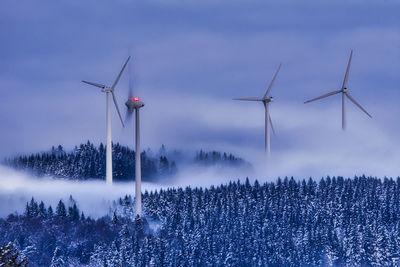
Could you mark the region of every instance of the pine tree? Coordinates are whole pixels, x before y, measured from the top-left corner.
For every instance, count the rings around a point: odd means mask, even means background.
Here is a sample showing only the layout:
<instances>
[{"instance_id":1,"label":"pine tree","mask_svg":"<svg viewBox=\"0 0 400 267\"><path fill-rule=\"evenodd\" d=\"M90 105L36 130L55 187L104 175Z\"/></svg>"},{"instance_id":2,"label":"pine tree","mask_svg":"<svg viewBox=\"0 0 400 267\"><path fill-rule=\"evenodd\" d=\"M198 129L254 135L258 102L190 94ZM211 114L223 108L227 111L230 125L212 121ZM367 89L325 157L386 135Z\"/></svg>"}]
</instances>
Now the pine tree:
<instances>
[{"instance_id":1,"label":"pine tree","mask_svg":"<svg viewBox=\"0 0 400 267\"><path fill-rule=\"evenodd\" d=\"M68 216L72 221L76 221L79 220L80 216L79 215L79 209L77 207L76 203L74 203L73 206L68 208Z\"/></svg>"},{"instance_id":2,"label":"pine tree","mask_svg":"<svg viewBox=\"0 0 400 267\"><path fill-rule=\"evenodd\" d=\"M60 200L56 208L56 215L60 217L66 217L67 213L66 212L65 204L61 201L63 200Z\"/></svg>"},{"instance_id":3,"label":"pine tree","mask_svg":"<svg viewBox=\"0 0 400 267\"><path fill-rule=\"evenodd\" d=\"M44 204L42 200L39 205L39 210L38 214L40 218L41 216L42 220L43 218L47 218L48 214Z\"/></svg>"},{"instance_id":4,"label":"pine tree","mask_svg":"<svg viewBox=\"0 0 400 267\"><path fill-rule=\"evenodd\" d=\"M50 206L49 206L47 211L48 217L52 217L53 215L53 208Z\"/></svg>"}]
</instances>

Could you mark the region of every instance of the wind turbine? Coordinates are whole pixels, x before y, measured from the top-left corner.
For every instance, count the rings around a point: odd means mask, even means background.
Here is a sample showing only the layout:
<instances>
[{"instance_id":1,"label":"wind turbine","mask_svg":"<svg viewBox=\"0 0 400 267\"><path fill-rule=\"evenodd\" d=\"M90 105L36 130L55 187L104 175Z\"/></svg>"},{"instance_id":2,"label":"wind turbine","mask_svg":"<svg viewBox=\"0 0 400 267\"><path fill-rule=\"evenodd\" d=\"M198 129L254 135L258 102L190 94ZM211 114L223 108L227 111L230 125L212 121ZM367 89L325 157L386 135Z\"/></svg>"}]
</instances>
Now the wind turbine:
<instances>
[{"instance_id":1,"label":"wind turbine","mask_svg":"<svg viewBox=\"0 0 400 267\"><path fill-rule=\"evenodd\" d=\"M131 80L130 78L129 87L128 99L125 104L127 106L126 121L132 117L132 114L135 110L135 178L136 187L135 190L135 205L136 217L141 218L142 213L141 194L141 169L140 146L140 126L139 113L139 109L144 106L144 102L140 101L138 97L134 97L132 87Z\"/></svg>"},{"instance_id":2,"label":"wind turbine","mask_svg":"<svg viewBox=\"0 0 400 267\"><path fill-rule=\"evenodd\" d=\"M87 81L83 80L84 83L98 87L102 89L101 91L106 93L106 116L107 132L106 155L106 183L111 184L113 180L112 173L112 149L111 138L112 140L111 133L111 111L110 109L111 105L110 92L112 96L114 104L118 113L120 119L124 128L124 123L121 116L120 112L114 92L116 86L128 62L130 58L129 56L126 61L116 79L111 87L105 85Z\"/></svg>"},{"instance_id":3,"label":"wind turbine","mask_svg":"<svg viewBox=\"0 0 400 267\"><path fill-rule=\"evenodd\" d=\"M371 118L373 117L348 93L348 88L346 87L349 75L349 74L351 63L353 53L353 49L351 51L346 71L342 87L340 90L334 91L323 95L306 101L304 102L305 104L310 102L324 98L340 93L342 93L342 129L345 130L346 128L346 110L345 101L346 97L358 107L367 115Z\"/></svg>"},{"instance_id":4,"label":"wind turbine","mask_svg":"<svg viewBox=\"0 0 400 267\"><path fill-rule=\"evenodd\" d=\"M265 108L265 150L269 156L270 153L270 125L272 130L275 136L275 132L273 127L271 118L269 112L269 103L273 101L274 100L272 96L268 96L279 72L281 67L281 64L280 64L272 80L269 85L267 90L263 97L259 97L237 98L233 98L233 100L246 101L258 101L263 103Z\"/></svg>"}]
</instances>

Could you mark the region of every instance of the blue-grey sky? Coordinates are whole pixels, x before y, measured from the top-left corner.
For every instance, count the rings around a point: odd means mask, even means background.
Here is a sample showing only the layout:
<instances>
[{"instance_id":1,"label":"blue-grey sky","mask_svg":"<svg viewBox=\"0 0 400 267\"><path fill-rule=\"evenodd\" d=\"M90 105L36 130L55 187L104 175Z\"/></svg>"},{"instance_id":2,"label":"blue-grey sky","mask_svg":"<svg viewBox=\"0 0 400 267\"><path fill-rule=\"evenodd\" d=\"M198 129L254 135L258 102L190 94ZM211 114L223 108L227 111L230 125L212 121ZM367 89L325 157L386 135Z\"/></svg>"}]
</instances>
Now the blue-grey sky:
<instances>
[{"instance_id":1,"label":"blue-grey sky","mask_svg":"<svg viewBox=\"0 0 400 267\"><path fill-rule=\"evenodd\" d=\"M303 4L292 1L64 1L23 1L2 0L0 12L0 88L1 92L0 117L1 128L0 137L0 157L45 150L58 143L70 148L89 139L97 143L105 141L105 94L94 88L81 83L82 79L111 84L127 56L132 55L130 70L133 74L136 94L146 103L142 119L143 146L156 150L163 142L168 148L187 149L212 148L231 151L257 162L264 145L263 104L233 102L232 97L262 96L278 65L282 63L281 71L271 92L276 101L271 105L271 114L278 135L271 140L276 169L260 164L258 176L269 175L351 175L363 173L381 176L385 175L396 176L400 174L400 144L399 107L400 87L400 3L396 1L309 1ZM348 87L352 96L375 117L371 120L348 102L348 131L344 133L340 130L340 96L335 96L316 103L304 105L305 100L340 88L351 48L354 52ZM133 146L132 126L122 130L116 112L113 108L113 140ZM116 92L120 106L124 110L129 75L126 71L117 87Z\"/></svg>"}]
</instances>

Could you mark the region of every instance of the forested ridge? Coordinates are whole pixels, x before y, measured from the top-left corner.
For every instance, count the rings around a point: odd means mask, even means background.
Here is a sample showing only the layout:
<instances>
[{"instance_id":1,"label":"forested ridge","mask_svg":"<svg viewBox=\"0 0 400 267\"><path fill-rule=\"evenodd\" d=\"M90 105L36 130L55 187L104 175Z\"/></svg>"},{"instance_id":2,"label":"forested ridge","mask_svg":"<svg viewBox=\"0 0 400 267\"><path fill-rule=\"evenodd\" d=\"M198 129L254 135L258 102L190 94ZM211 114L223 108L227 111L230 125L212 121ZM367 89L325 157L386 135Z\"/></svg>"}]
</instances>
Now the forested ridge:
<instances>
[{"instance_id":1,"label":"forested ridge","mask_svg":"<svg viewBox=\"0 0 400 267\"><path fill-rule=\"evenodd\" d=\"M12 158L8 158L3 161L4 164L19 170L24 170L38 176L42 176L46 175L58 178L63 178L80 180L95 179L105 179L106 167L106 147L101 143L98 147L89 141L87 143L78 145L71 151L67 152L61 145L54 147L48 152L35 153L30 155L23 155ZM178 151L168 152L163 144L157 154L150 151L145 151L141 152L141 167L143 180L148 181L154 181L175 174L178 170L178 163L182 164L204 164L208 165L217 164L221 164L233 167L241 167L248 164L242 159L234 156L230 154L213 151L208 152L201 150L194 156L189 156L189 159L183 159L183 154ZM113 179L116 181L130 181L135 179L135 151L117 143L112 145L113 169Z\"/></svg>"},{"instance_id":2,"label":"forested ridge","mask_svg":"<svg viewBox=\"0 0 400 267\"><path fill-rule=\"evenodd\" d=\"M400 262L400 179L382 179L361 176L350 179L326 177L318 181L310 179L301 181L290 178L261 184L256 181L252 184L248 180L207 188L182 188L143 193L144 219L138 221L133 218L134 204L131 197L127 196L116 201L109 215L96 219L86 217L72 198L64 202L60 201L54 209L34 200L29 202L23 215L12 215L0 220L0 245L13 242L22 257L26 256L30 266L63 266L69 264L73 266L85 265L94 266L389 266L398 266Z\"/></svg>"}]
</instances>

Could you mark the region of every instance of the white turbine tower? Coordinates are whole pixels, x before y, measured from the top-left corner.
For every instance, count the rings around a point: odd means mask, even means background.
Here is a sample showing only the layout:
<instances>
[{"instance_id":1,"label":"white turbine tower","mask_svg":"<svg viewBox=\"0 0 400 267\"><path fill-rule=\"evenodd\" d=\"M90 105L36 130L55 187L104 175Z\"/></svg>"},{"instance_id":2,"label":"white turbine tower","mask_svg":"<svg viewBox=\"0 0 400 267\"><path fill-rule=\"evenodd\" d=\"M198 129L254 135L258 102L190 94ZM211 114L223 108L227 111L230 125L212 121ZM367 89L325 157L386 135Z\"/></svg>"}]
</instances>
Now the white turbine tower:
<instances>
[{"instance_id":1,"label":"white turbine tower","mask_svg":"<svg viewBox=\"0 0 400 267\"><path fill-rule=\"evenodd\" d=\"M101 91L106 93L106 118L107 132L106 155L106 180L107 184L111 184L113 180L112 173L112 146L111 139L112 141L111 130L111 105L110 92L117 111L120 119L124 128L124 123L121 116L120 112L114 92L116 86L128 62L130 58L129 56L126 61L116 79L111 87L101 84L90 82L83 80L82 82L98 87L102 89Z\"/></svg>"},{"instance_id":2,"label":"white turbine tower","mask_svg":"<svg viewBox=\"0 0 400 267\"><path fill-rule=\"evenodd\" d=\"M345 130L346 128L346 112L345 101L346 97L358 107L367 115L371 118L373 117L352 97L350 95L346 86L348 80L351 63L353 51L352 49L351 51L346 71L343 83L341 89L336 91L331 92L315 98L308 100L304 102L305 104L310 102L324 98L340 93L342 93L342 129Z\"/></svg>"},{"instance_id":3,"label":"white turbine tower","mask_svg":"<svg viewBox=\"0 0 400 267\"><path fill-rule=\"evenodd\" d=\"M135 191L135 206L136 218L141 218L142 214L141 188L141 169L140 146L140 128L139 109L144 106L144 102L140 101L138 97L134 97L132 88L131 79L129 85L129 90L128 99L125 104L127 108L126 118L127 120L131 118L133 112L135 111L135 182L136 186Z\"/></svg>"},{"instance_id":4,"label":"white turbine tower","mask_svg":"<svg viewBox=\"0 0 400 267\"><path fill-rule=\"evenodd\" d=\"M232 100L249 101L257 101L262 102L265 108L265 150L268 155L270 154L270 125L272 130L275 136L275 133L269 111L269 103L273 101L273 97L268 96L279 72L281 67L281 64L280 64L266 92L263 97L259 97L239 98L235 98Z\"/></svg>"}]
</instances>

